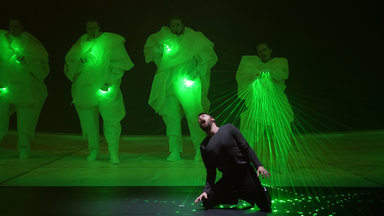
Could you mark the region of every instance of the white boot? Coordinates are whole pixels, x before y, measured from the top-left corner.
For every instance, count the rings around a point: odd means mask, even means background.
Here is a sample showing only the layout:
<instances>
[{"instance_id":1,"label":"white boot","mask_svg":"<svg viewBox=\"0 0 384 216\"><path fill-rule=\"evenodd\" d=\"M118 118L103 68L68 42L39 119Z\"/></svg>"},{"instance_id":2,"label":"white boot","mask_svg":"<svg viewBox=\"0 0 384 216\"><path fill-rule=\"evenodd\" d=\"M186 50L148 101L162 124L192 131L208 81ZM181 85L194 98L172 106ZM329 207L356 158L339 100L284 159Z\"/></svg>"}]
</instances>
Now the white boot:
<instances>
[{"instance_id":1,"label":"white boot","mask_svg":"<svg viewBox=\"0 0 384 216\"><path fill-rule=\"evenodd\" d=\"M98 152L94 150L93 149L87 157L86 160L89 161L93 161L97 159L98 153Z\"/></svg>"},{"instance_id":2,"label":"white boot","mask_svg":"<svg viewBox=\"0 0 384 216\"><path fill-rule=\"evenodd\" d=\"M117 154L112 154L111 152L110 157L110 162L113 164L119 164L120 162L119 158Z\"/></svg>"},{"instance_id":3,"label":"white boot","mask_svg":"<svg viewBox=\"0 0 384 216\"><path fill-rule=\"evenodd\" d=\"M178 152L171 152L169 156L168 156L166 160L170 162L178 161L181 160L180 153Z\"/></svg>"}]
</instances>

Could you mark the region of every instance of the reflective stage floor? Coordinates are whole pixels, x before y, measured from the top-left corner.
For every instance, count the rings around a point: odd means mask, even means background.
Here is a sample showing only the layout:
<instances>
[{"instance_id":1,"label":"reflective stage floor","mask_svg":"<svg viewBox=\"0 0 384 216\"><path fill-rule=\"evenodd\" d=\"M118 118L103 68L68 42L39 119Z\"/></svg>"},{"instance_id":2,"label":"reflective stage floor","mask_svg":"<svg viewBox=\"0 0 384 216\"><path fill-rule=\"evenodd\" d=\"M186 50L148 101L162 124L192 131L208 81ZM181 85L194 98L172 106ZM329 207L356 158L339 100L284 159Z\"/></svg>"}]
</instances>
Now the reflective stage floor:
<instances>
[{"instance_id":1,"label":"reflective stage floor","mask_svg":"<svg viewBox=\"0 0 384 216\"><path fill-rule=\"evenodd\" d=\"M123 136L120 147L120 165L110 165L105 141L101 143L101 153L98 160L93 162L84 161L88 151L86 143L79 135L38 133L32 144L32 151L29 159L21 160L17 159L16 145L17 135L12 132L4 139L0 153L0 216L5 215L265 215L256 208L239 210L242 205L205 210L199 205L192 204L201 191L205 180L204 164L193 160L194 152L192 144L188 138L184 138L183 160L175 162L165 162L168 148L166 136ZM324 134L315 138L333 155L320 160L302 155L305 160L317 161L310 166L296 165L297 170L300 170L300 175L293 173L272 173L282 179L279 185L270 184L269 179L261 181L269 188L273 201L273 211L270 215L375 215L374 211L382 211L384 176L383 167L384 157L384 131L370 131L366 132L353 132L333 134ZM308 181L311 179L319 179L316 181Z\"/></svg>"}]
</instances>

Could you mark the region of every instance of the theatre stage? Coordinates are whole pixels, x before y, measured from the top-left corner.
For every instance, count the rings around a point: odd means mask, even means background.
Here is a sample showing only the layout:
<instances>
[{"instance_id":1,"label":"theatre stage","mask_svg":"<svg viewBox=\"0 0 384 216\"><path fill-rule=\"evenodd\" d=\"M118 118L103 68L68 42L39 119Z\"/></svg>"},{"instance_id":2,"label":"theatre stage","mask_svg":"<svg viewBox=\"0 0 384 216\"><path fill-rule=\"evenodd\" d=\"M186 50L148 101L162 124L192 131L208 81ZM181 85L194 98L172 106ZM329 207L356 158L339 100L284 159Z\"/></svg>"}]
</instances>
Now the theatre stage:
<instances>
[{"instance_id":1,"label":"theatre stage","mask_svg":"<svg viewBox=\"0 0 384 216\"><path fill-rule=\"evenodd\" d=\"M15 132L11 132L4 139L0 155L0 215L174 215L264 215L255 209L239 210L239 206L223 206L230 209L205 210L199 205L194 205L193 201L200 193L205 181L205 172L203 163L193 161L194 151L189 137L183 137L184 150L182 154L183 160L175 162L165 162L168 147L166 136L122 136L120 147L120 165L111 165L109 161L106 143L101 142L101 153L97 161L90 162L84 161L87 154L87 144L79 135L38 133L33 141L30 159L21 160L17 159L16 147L17 137ZM321 144L328 152L318 152L327 156L320 160L303 155L304 160L311 160L310 166L299 164L290 164L300 172L280 173L272 173L273 177L277 176L282 180L279 185L272 185L269 179L261 181L268 186L273 198L279 194L279 199L274 199L272 215L343 215L347 213L353 215L370 215L375 211L382 210L384 177L384 131L356 131L341 133L319 134L307 134L302 136L317 140L316 145ZM320 174L319 169L323 170Z\"/></svg>"}]
</instances>

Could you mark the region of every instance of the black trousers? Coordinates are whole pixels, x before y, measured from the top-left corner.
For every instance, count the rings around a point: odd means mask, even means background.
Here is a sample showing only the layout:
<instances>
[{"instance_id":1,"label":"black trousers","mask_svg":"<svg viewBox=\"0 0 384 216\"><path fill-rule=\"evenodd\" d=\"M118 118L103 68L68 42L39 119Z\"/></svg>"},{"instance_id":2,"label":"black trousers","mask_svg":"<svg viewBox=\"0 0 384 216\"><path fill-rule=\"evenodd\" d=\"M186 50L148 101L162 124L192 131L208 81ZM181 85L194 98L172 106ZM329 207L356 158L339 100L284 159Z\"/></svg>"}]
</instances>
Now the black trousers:
<instances>
[{"instance_id":1,"label":"black trousers","mask_svg":"<svg viewBox=\"0 0 384 216\"><path fill-rule=\"evenodd\" d=\"M208 199L203 199L203 206L206 208L211 208L219 204L236 204L240 198L241 199L248 202L253 205L255 204L259 207L261 211L270 212L271 210L271 198L266 188L262 186L260 181L253 166L249 164L245 165L240 165L232 170L223 172L223 177L217 182L216 182L212 188L212 191L208 195Z\"/></svg>"}]
</instances>

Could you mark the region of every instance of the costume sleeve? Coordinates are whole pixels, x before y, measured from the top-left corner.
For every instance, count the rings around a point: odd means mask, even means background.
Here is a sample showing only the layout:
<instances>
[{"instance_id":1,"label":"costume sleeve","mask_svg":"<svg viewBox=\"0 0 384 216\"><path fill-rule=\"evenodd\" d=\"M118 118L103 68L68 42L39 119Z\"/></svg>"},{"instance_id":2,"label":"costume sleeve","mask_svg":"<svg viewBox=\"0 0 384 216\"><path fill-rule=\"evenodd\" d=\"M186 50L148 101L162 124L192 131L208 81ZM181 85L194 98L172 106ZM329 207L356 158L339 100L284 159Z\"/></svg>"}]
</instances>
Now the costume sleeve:
<instances>
[{"instance_id":1,"label":"costume sleeve","mask_svg":"<svg viewBox=\"0 0 384 216\"><path fill-rule=\"evenodd\" d=\"M200 147L201 151L202 157L207 173L206 180L206 184L203 190L203 192L205 192L208 194L210 194L212 190L212 186L214 185L216 178L216 168L213 161L206 155L205 151L201 148Z\"/></svg>"},{"instance_id":2,"label":"costume sleeve","mask_svg":"<svg viewBox=\"0 0 384 216\"><path fill-rule=\"evenodd\" d=\"M245 159L252 163L256 169L260 166L262 166L262 165L255 153L249 145L241 133L236 127L232 126L231 125L231 130L232 134L237 142L240 149L240 151Z\"/></svg>"},{"instance_id":3,"label":"costume sleeve","mask_svg":"<svg viewBox=\"0 0 384 216\"><path fill-rule=\"evenodd\" d=\"M246 99L247 95L247 87L256 80L259 76L260 69L261 68L257 67L258 60L259 62L261 60L256 56L243 56L240 62L238 69L236 73L236 78L238 86L238 94L239 98L244 99Z\"/></svg>"},{"instance_id":4,"label":"costume sleeve","mask_svg":"<svg viewBox=\"0 0 384 216\"><path fill-rule=\"evenodd\" d=\"M257 60L259 60L258 57L252 56L243 56L240 62L236 75L236 79L239 86L243 86L248 85L254 81L258 78L258 76L257 72L260 72L260 70L257 66Z\"/></svg>"},{"instance_id":5,"label":"costume sleeve","mask_svg":"<svg viewBox=\"0 0 384 216\"><path fill-rule=\"evenodd\" d=\"M48 76L49 72L48 57L48 53L44 47L39 40L30 34L26 32L25 33L25 37L23 37L26 41L26 47L23 54L24 54L26 66L31 74L40 81L43 82L44 79Z\"/></svg>"},{"instance_id":6,"label":"costume sleeve","mask_svg":"<svg viewBox=\"0 0 384 216\"><path fill-rule=\"evenodd\" d=\"M197 53L194 57L195 61L199 64L197 65L202 65L209 70L211 68L215 65L218 59L216 54L214 50L214 45L209 39L205 37L203 33L199 32L195 32L195 37L194 35L195 43L199 43L202 47Z\"/></svg>"},{"instance_id":7,"label":"costume sleeve","mask_svg":"<svg viewBox=\"0 0 384 216\"><path fill-rule=\"evenodd\" d=\"M216 54L213 48L213 44L208 46L208 44L194 56L194 60L196 61L197 66L197 70L196 70L202 81L202 84L203 88L209 88L209 76L211 68L215 65L218 59Z\"/></svg>"},{"instance_id":8,"label":"costume sleeve","mask_svg":"<svg viewBox=\"0 0 384 216\"><path fill-rule=\"evenodd\" d=\"M289 74L288 63L287 59L283 58L276 58L275 60L274 58L273 64L268 65L268 70L270 73L272 79L278 81L282 81L288 79Z\"/></svg>"},{"instance_id":9,"label":"costume sleeve","mask_svg":"<svg viewBox=\"0 0 384 216\"><path fill-rule=\"evenodd\" d=\"M71 48L67 54L66 55L65 59L64 72L68 79L72 81L73 83L75 74L80 73L79 69L81 64L80 60L82 52L81 51L81 47L80 42L81 44L81 37Z\"/></svg>"},{"instance_id":10,"label":"costume sleeve","mask_svg":"<svg viewBox=\"0 0 384 216\"><path fill-rule=\"evenodd\" d=\"M5 55L7 51L4 49L6 49L5 47L7 42L6 41L6 36L7 31L3 30L0 29L0 68L2 67L5 62L6 55ZM5 87L2 85L4 84L3 82L6 76L6 75L3 74L7 71L5 71L0 69L0 88L1 88Z\"/></svg>"},{"instance_id":11,"label":"costume sleeve","mask_svg":"<svg viewBox=\"0 0 384 216\"><path fill-rule=\"evenodd\" d=\"M157 32L157 33L150 35L146 41L145 45L144 46L144 52L145 62L148 63L153 61L156 65L159 65L164 49L161 45L159 41L161 32Z\"/></svg>"},{"instance_id":12,"label":"costume sleeve","mask_svg":"<svg viewBox=\"0 0 384 216\"><path fill-rule=\"evenodd\" d=\"M113 84L123 76L124 72L130 70L134 65L127 53L124 44L125 40L120 40L122 41L118 41L112 49L110 63L110 73L108 74L107 83Z\"/></svg>"},{"instance_id":13,"label":"costume sleeve","mask_svg":"<svg viewBox=\"0 0 384 216\"><path fill-rule=\"evenodd\" d=\"M194 54L193 58L196 64L196 72L200 79L201 83L202 100L203 110L209 110L210 103L208 97L207 98L210 85L210 77L211 69L217 62L218 58L214 50L214 44L200 32L193 32L193 39L194 39L192 47L202 47L197 50L196 54Z\"/></svg>"}]
</instances>

